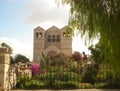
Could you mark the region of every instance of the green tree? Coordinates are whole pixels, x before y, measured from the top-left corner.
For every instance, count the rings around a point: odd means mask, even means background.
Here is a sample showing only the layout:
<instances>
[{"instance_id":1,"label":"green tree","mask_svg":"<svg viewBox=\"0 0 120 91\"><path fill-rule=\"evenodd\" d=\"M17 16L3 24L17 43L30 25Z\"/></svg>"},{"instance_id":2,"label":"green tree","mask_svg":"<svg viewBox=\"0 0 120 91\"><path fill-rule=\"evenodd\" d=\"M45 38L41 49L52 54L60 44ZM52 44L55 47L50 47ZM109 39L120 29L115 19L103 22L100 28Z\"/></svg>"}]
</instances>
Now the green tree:
<instances>
[{"instance_id":1,"label":"green tree","mask_svg":"<svg viewBox=\"0 0 120 91\"><path fill-rule=\"evenodd\" d=\"M14 64L14 60L12 56L10 56L10 64Z\"/></svg>"},{"instance_id":2,"label":"green tree","mask_svg":"<svg viewBox=\"0 0 120 91\"><path fill-rule=\"evenodd\" d=\"M91 52L92 57L95 62L99 64L103 63L104 60L105 62L104 54L103 49L104 51L104 46L99 43L101 42L97 43L94 47L94 45L89 46L89 48L88 48Z\"/></svg>"},{"instance_id":3,"label":"green tree","mask_svg":"<svg viewBox=\"0 0 120 91\"><path fill-rule=\"evenodd\" d=\"M72 29L78 29L81 33L83 35L88 34L89 39L96 38L94 37L100 36L101 40L104 41L105 50L103 51L105 55L105 59L108 60L106 59L110 60L108 62L113 68L116 73L119 72L120 72L120 53L120 46L119 48L120 42L119 38L120 32L120 0L63 0L61 1L65 4L69 4L71 6L70 8L71 14L70 12L69 25Z\"/></svg>"},{"instance_id":4,"label":"green tree","mask_svg":"<svg viewBox=\"0 0 120 91\"><path fill-rule=\"evenodd\" d=\"M28 62L29 62L29 60L26 56L19 54L17 54L14 58L14 63L23 62L23 63Z\"/></svg>"},{"instance_id":5,"label":"green tree","mask_svg":"<svg viewBox=\"0 0 120 91\"><path fill-rule=\"evenodd\" d=\"M50 69L51 62L50 55L49 57L46 53L45 55L42 51L42 58L40 60L40 64L43 70L44 69L48 69L46 70Z\"/></svg>"}]
</instances>

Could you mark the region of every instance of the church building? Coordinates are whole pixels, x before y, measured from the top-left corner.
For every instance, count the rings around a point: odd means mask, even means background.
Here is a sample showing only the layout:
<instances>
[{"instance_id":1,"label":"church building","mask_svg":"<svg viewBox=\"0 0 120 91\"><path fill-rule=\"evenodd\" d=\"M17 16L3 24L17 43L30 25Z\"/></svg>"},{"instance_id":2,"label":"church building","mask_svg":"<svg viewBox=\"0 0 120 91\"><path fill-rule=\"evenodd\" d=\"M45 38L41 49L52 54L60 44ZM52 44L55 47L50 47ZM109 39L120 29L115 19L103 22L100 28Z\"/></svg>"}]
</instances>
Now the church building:
<instances>
[{"instance_id":1,"label":"church building","mask_svg":"<svg viewBox=\"0 0 120 91\"><path fill-rule=\"evenodd\" d=\"M38 27L34 29L34 42L33 57L33 61L36 62L40 62L41 56L42 56L42 52L49 55L50 56L54 56L62 52L63 53L67 55L67 56L71 56L72 52L72 38L69 33L66 33L67 26L64 27L60 29L55 26L53 26L49 28L46 30L45 30L39 26Z\"/></svg>"}]
</instances>

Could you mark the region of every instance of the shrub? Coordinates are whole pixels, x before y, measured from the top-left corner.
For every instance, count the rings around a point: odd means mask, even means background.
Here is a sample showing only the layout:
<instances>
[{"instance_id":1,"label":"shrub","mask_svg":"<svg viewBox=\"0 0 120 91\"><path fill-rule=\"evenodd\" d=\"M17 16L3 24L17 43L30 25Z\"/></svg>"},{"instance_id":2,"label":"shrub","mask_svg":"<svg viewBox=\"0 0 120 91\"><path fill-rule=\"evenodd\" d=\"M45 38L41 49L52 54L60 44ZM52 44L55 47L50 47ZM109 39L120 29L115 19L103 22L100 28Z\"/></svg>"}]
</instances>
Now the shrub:
<instances>
[{"instance_id":1,"label":"shrub","mask_svg":"<svg viewBox=\"0 0 120 91\"><path fill-rule=\"evenodd\" d=\"M20 75L22 76L18 76L17 81L16 87L19 88L25 88L25 83L30 81L32 79L30 77L25 75Z\"/></svg>"},{"instance_id":2,"label":"shrub","mask_svg":"<svg viewBox=\"0 0 120 91\"><path fill-rule=\"evenodd\" d=\"M78 87L75 85L77 83L77 86L79 84L78 81L82 80L81 79L80 75L76 74L78 73L68 72L64 72L58 71L60 72L55 72L47 73L44 75L45 74L40 74L39 76L39 80L43 82L45 84L46 88L57 88L55 89L62 88L73 88ZM72 83L76 83L74 84Z\"/></svg>"},{"instance_id":3,"label":"shrub","mask_svg":"<svg viewBox=\"0 0 120 91\"><path fill-rule=\"evenodd\" d=\"M96 80L97 74L97 70L96 70L92 68L88 70L82 77L82 82L87 83L89 83L94 84Z\"/></svg>"},{"instance_id":4,"label":"shrub","mask_svg":"<svg viewBox=\"0 0 120 91\"><path fill-rule=\"evenodd\" d=\"M89 83L80 83L80 88L83 89L87 89L94 88L92 87L94 86Z\"/></svg>"}]
</instances>

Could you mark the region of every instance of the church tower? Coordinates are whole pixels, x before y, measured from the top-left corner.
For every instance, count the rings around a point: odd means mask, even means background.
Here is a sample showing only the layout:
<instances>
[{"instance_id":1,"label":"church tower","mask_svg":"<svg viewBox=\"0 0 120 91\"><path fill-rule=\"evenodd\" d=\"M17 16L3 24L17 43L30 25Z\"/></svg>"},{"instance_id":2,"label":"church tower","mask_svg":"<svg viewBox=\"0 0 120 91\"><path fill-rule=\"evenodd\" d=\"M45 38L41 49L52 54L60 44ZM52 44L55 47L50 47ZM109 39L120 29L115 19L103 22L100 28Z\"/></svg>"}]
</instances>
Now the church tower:
<instances>
[{"instance_id":1,"label":"church tower","mask_svg":"<svg viewBox=\"0 0 120 91\"><path fill-rule=\"evenodd\" d=\"M44 52L45 43L44 42L44 38L45 30L39 26L38 27L34 29L34 44L33 55L33 59L35 62L38 61L36 62L40 61L40 55L41 57L43 50Z\"/></svg>"},{"instance_id":2,"label":"church tower","mask_svg":"<svg viewBox=\"0 0 120 91\"><path fill-rule=\"evenodd\" d=\"M71 56L72 52L72 39L70 33L66 33L67 27L69 26L66 26L62 28L61 31L61 51L69 56Z\"/></svg>"}]
</instances>

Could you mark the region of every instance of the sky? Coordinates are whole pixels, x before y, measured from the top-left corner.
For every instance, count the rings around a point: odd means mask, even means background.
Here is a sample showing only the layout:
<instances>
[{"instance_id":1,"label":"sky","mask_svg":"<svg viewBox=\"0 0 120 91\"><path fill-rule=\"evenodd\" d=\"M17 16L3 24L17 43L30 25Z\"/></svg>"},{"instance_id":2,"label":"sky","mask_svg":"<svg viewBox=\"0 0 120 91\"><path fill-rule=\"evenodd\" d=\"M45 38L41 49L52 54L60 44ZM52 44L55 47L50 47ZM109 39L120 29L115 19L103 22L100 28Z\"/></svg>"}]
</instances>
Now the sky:
<instances>
[{"instance_id":1,"label":"sky","mask_svg":"<svg viewBox=\"0 0 120 91\"><path fill-rule=\"evenodd\" d=\"M20 54L24 55L30 59L31 61L33 58L33 31L37 26L41 26L42 28L47 29L52 26L54 25L59 28L61 28L68 24L67 23L69 18L69 13L70 6L68 5L64 5L64 7L61 3L58 7L57 3L55 3L55 0L0 0L0 43L4 42L11 46L13 49L13 54L11 55L15 56L16 54ZM82 53L84 50L87 54L91 54L90 53L88 50L88 44L86 47L85 42L83 38L82 40L80 36L75 36L73 39L72 45L73 51L78 51Z\"/></svg>"}]
</instances>

